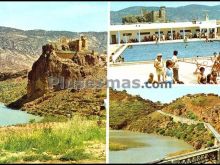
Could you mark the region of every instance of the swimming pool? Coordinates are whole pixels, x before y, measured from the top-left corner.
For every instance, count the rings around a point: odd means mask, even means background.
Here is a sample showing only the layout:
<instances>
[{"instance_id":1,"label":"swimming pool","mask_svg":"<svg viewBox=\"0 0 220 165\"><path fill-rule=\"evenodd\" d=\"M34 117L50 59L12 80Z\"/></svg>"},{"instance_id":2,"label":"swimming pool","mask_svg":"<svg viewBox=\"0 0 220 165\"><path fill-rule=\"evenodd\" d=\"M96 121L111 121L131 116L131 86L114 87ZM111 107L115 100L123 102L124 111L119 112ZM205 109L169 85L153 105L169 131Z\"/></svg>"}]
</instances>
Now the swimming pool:
<instances>
[{"instance_id":1,"label":"swimming pool","mask_svg":"<svg viewBox=\"0 0 220 165\"><path fill-rule=\"evenodd\" d=\"M169 43L151 44L139 45L135 45L130 48L129 47L125 49L123 53L121 54L124 59L125 62L144 61L150 60L154 60L159 52L163 54L163 59L168 59L172 58L173 53L174 49L178 51L178 56L179 58L183 58L200 56L208 56L213 55L214 52L220 52L220 42L218 41L209 42L201 41L192 41L194 42L182 43L184 42L178 43Z\"/></svg>"}]
</instances>

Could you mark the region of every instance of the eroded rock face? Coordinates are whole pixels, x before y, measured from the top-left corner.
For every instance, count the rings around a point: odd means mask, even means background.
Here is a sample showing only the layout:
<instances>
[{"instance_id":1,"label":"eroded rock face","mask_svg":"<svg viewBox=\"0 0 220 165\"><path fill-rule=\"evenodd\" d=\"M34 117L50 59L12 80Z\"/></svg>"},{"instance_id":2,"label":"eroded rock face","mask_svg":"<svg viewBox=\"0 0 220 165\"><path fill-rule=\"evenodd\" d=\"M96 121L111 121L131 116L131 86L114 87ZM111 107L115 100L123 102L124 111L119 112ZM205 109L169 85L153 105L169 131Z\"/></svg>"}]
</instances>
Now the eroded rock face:
<instances>
[{"instance_id":1,"label":"eroded rock face","mask_svg":"<svg viewBox=\"0 0 220 165\"><path fill-rule=\"evenodd\" d=\"M33 64L32 69L29 73L28 76L28 80L27 93L28 97L36 98L42 96L49 91L54 89L59 90L60 86L61 88L61 82L63 86L65 89L70 81L71 80L82 80L94 72L95 72L95 67L101 65L99 61L99 57L91 54L81 52L77 53L74 57L74 59L63 59L57 56L52 45L47 44L42 47L42 54L37 61ZM53 82L56 80L58 82Z\"/></svg>"}]
</instances>

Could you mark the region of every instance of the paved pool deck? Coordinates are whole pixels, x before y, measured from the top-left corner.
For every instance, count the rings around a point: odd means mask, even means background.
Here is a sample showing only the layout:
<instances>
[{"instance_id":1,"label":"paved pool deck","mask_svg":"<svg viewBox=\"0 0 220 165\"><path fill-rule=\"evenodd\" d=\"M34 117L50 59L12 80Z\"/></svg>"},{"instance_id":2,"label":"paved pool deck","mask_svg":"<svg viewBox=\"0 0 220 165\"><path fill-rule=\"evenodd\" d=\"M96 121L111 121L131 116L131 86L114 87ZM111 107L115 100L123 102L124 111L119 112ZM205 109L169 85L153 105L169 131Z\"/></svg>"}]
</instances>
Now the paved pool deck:
<instances>
[{"instance_id":1,"label":"paved pool deck","mask_svg":"<svg viewBox=\"0 0 220 165\"><path fill-rule=\"evenodd\" d=\"M141 62L123 63L111 64L109 68L109 79L113 79L113 80L117 79L120 80L127 79L131 80L138 79L143 83L147 81L150 73L152 73L155 75L154 79L157 80L156 72L152 61L150 62ZM193 73L196 69L197 68L196 64L195 64L188 62L179 62L179 79L185 83L183 84L197 84L197 75ZM212 68L206 65L207 63L208 65L212 64L212 61L211 60L205 60L208 61L201 66L204 66L206 68L205 73L206 75L210 73ZM218 77L219 82L220 81L220 77ZM200 60L201 63L204 63L202 62L204 61Z\"/></svg>"}]
</instances>

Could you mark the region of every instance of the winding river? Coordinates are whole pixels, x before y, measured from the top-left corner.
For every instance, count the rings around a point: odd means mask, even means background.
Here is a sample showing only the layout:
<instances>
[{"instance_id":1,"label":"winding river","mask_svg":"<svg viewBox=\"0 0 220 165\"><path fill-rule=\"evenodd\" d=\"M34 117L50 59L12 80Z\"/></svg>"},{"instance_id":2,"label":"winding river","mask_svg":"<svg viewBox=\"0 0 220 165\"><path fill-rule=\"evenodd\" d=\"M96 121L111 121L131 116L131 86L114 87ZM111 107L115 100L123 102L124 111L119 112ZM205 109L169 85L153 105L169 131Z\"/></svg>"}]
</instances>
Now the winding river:
<instances>
[{"instance_id":1,"label":"winding river","mask_svg":"<svg viewBox=\"0 0 220 165\"><path fill-rule=\"evenodd\" d=\"M39 121L43 118L41 117L32 115L27 113L23 111L15 110L13 110L7 107L3 104L0 103L0 126L8 126L12 125L21 124L29 123L31 119L32 120Z\"/></svg>"},{"instance_id":2,"label":"winding river","mask_svg":"<svg viewBox=\"0 0 220 165\"><path fill-rule=\"evenodd\" d=\"M131 141L138 142L146 144L145 146L134 148L130 148L126 150L114 151L109 151L109 155L110 163L145 163L153 161L164 158L165 157L169 154L184 150L190 150L194 148L182 140L180 140L170 137L162 136L153 134L149 134L141 133L126 131L120 131L110 130L110 142L112 137L112 139L119 139L119 141L117 142L124 141Z\"/></svg>"}]
</instances>

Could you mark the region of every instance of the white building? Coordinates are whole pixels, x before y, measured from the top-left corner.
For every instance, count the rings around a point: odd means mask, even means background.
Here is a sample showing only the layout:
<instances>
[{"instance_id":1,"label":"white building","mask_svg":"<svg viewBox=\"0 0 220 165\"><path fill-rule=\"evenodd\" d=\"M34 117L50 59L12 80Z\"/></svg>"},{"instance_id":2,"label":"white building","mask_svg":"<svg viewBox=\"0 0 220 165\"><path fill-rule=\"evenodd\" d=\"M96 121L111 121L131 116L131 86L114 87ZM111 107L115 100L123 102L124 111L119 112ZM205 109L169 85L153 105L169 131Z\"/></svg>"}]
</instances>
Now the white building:
<instances>
[{"instance_id":1,"label":"white building","mask_svg":"<svg viewBox=\"0 0 220 165\"><path fill-rule=\"evenodd\" d=\"M159 40L157 41L174 40L182 40L186 38L190 40L191 39L196 38L200 39L205 38L217 38L220 34L220 25L218 25L216 20L210 20L206 19L206 21L195 21L189 22L155 23L144 23L140 24L120 25L111 25L110 28L110 43L113 44L119 44L134 43L147 42L154 41Z\"/></svg>"}]
</instances>

